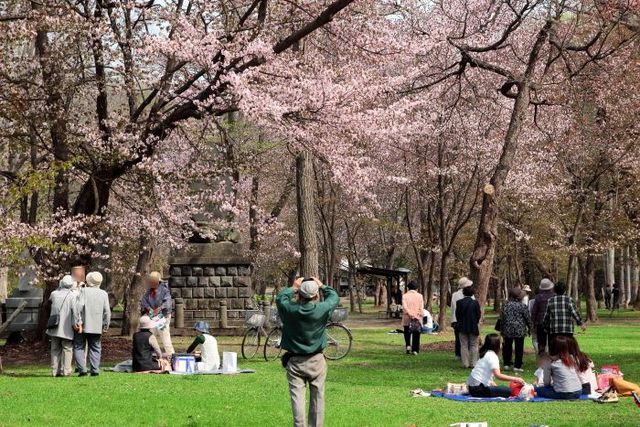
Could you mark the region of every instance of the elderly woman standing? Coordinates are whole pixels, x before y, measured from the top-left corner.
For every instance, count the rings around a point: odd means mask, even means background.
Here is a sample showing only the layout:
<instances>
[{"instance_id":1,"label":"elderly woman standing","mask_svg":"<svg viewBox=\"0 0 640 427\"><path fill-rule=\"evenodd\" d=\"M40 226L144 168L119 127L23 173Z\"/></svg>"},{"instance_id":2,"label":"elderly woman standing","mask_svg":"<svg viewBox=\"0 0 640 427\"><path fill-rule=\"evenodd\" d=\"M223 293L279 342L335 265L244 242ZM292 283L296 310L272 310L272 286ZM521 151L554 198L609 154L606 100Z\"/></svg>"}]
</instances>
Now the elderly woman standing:
<instances>
[{"instance_id":1,"label":"elderly woman standing","mask_svg":"<svg viewBox=\"0 0 640 427\"><path fill-rule=\"evenodd\" d=\"M420 337L422 326L422 318L424 303L423 296L417 292L417 284L414 280L408 283L408 292L404 294L402 299L403 311L402 324L404 328L404 336L407 354L418 355L420 348Z\"/></svg>"},{"instance_id":2,"label":"elderly woman standing","mask_svg":"<svg viewBox=\"0 0 640 427\"><path fill-rule=\"evenodd\" d=\"M76 332L73 343L76 362L78 364L79 376L87 376L87 371L85 353L85 348L88 347L91 376L98 376L101 357L101 336L103 331L107 331L110 323L111 313L107 292L100 288L104 277L98 272L91 272L86 277L86 287L80 289L77 306L81 328Z\"/></svg>"},{"instance_id":3,"label":"elderly woman standing","mask_svg":"<svg viewBox=\"0 0 640 427\"><path fill-rule=\"evenodd\" d=\"M513 288L509 290L509 298L503 309L501 316L501 331L504 338L504 344L502 350L504 369L508 370L513 366L514 372L523 372L522 368L524 349L524 341L526 337L532 329L532 322L528 307L521 302L525 292L518 288ZM513 345L515 344L515 363L512 365Z\"/></svg>"},{"instance_id":4,"label":"elderly woman standing","mask_svg":"<svg viewBox=\"0 0 640 427\"><path fill-rule=\"evenodd\" d=\"M52 375L57 377L64 376L70 376L72 372L73 346L72 343L74 336L74 328L79 321L76 305L77 294L71 290L74 284L74 279L69 275L65 275L59 284L59 288L51 293L49 300L51 303L51 314L47 326L47 334L51 339L51 359Z\"/></svg>"}]
</instances>

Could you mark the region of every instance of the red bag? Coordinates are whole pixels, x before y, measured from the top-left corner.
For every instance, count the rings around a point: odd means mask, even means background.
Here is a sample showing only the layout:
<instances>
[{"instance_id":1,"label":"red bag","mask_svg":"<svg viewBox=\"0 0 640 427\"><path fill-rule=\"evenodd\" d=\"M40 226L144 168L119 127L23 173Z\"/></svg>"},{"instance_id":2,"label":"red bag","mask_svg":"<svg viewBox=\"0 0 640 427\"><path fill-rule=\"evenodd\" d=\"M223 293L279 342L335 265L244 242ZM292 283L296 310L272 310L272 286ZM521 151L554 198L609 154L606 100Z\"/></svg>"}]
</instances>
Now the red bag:
<instances>
[{"instance_id":1,"label":"red bag","mask_svg":"<svg viewBox=\"0 0 640 427\"><path fill-rule=\"evenodd\" d=\"M511 397L518 397L522 388L523 388L523 384L522 384L518 382L510 382L509 386L511 390Z\"/></svg>"}]
</instances>

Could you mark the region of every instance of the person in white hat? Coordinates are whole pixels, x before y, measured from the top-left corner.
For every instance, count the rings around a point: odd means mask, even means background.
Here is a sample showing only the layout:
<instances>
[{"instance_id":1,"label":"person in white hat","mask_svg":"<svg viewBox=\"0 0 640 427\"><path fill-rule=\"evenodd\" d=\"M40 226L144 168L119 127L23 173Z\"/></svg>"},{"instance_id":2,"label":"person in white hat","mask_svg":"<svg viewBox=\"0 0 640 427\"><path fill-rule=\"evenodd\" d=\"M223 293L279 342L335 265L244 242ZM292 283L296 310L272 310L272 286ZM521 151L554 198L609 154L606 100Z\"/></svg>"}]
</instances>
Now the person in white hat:
<instances>
[{"instance_id":1,"label":"person in white hat","mask_svg":"<svg viewBox=\"0 0 640 427\"><path fill-rule=\"evenodd\" d=\"M277 309L283 324L281 347L287 351L282 359L282 364L286 368L292 409L294 427L305 427L305 404L306 386L309 385L310 404L308 414L308 427L320 427L324 425L324 395L327 365L323 352L327 345L326 326L331 314L339 303L339 296L335 290L322 284L318 278L297 278L292 287L281 290L276 299ZM320 292L323 296L323 301L319 301Z\"/></svg>"},{"instance_id":2,"label":"person in white hat","mask_svg":"<svg viewBox=\"0 0 640 427\"><path fill-rule=\"evenodd\" d=\"M142 372L157 371L161 369L166 363L157 340L152 331L156 327L156 323L147 315L142 315L139 321L139 331L134 334L132 340L133 344L132 351L132 368L133 372Z\"/></svg>"},{"instance_id":3,"label":"person in white hat","mask_svg":"<svg viewBox=\"0 0 640 427\"><path fill-rule=\"evenodd\" d=\"M70 376L72 372L73 349L74 327L78 320L78 315L76 307L76 301L77 295L72 290L74 282L71 275L66 275L59 281L59 288L51 293L49 300L51 304L51 313L47 323L47 329L46 334L51 338L51 361L52 375L56 377L65 376Z\"/></svg>"},{"instance_id":4,"label":"person in white hat","mask_svg":"<svg viewBox=\"0 0 640 427\"><path fill-rule=\"evenodd\" d=\"M554 283L548 278L543 278L540 283L539 291L534 300L532 311L532 319L537 339L537 349L539 354L545 353L548 348L548 335L543 324L548 302L555 294L554 291Z\"/></svg>"},{"instance_id":5,"label":"person in white hat","mask_svg":"<svg viewBox=\"0 0 640 427\"><path fill-rule=\"evenodd\" d=\"M464 288L470 287L474 284L471 280L466 277L463 277L458 280L458 290L452 294L451 299L451 309L452 313L451 318L451 326L453 327L455 335L455 354L456 358L461 359L461 347L459 334L457 328L456 309L456 305L458 301L464 298L463 291ZM471 297L474 299L476 297Z\"/></svg>"},{"instance_id":6,"label":"person in white hat","mask_svg":"<svg viewBox=\"0 0 640 427\"><path fill-rule=\"evenodd\" d=\"M107 331L110 323L111 313L107 291L100 289L104 277L98 272L90 272L86 277L86 287L80 288L77 303L77 310L79 314L79 319L74 337L74 355L80 376L88 376L86 364L85 348L88 348L91 376L98 376L101 357L101 339L102 333Z\"/></svg>"}]
</instances>

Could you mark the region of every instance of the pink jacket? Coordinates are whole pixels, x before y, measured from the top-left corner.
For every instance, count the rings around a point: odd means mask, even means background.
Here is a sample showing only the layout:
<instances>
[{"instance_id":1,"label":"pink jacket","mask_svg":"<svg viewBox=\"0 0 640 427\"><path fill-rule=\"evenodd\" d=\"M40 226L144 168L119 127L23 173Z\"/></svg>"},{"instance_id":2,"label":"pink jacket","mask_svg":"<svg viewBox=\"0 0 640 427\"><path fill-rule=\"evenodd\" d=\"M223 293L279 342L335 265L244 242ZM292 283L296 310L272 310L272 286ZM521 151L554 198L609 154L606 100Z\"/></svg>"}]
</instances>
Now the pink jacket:
<instances>
[{"instance_id":1,"label":"pink jacket","mask_svg":"<svg viewBox=\"0 0 640 427\"><path fill-rule=\"evenodd\" d=\"M423 296L415 290L410 290L403 295L403 309L402 326L408 326L411 319L417 319L422 321L422 317L424 304Z\"/></svg>"}]
</instances>

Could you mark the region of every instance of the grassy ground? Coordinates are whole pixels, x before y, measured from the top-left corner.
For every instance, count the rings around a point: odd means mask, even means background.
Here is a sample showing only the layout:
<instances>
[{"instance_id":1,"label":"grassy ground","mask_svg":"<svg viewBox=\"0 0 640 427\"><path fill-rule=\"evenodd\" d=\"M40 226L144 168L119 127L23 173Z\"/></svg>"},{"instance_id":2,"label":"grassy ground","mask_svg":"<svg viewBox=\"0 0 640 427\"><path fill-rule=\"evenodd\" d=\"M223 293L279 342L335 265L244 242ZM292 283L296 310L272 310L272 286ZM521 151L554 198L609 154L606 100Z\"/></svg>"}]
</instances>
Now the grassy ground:
<instances>
[{"instance_id":1,"label":"grassy ground","mask_svg":"<svg viewBox=\"0 0 640 427\"><path fill-rule=\"evenodd\" d=\"M97 378L51 378L46 367L4 367L10 374L0 376L0 425L40 425L241 426L285 426L291 423L287 388L283 370L277 362L240 361L241 367L254 368L258 373L233 376L203 376L141 375L106 373ZM330 364L327 386L326 426L443 426L462 421L488 421L490 426L528 426L538 424L554 426L640 426L640 411L629 398L623 398L619 404L599 405L592 402L511 403L459 403L436 398L409 398L408 391L414 388L432 389L444 386L447 381L463 382L468 374L448 352L424 352L416 357L403 355L401 335L387 335L392 324L379 320L364 321L357 315L353 323L355 340L353 353L344 360ZM640 366L637 362L640 337L637 314L622 312L577 336L583 348L598 364L619 364L629 380L640 382ZM238 339L220 337L221 350L238 351ZM423 337L425 343L452 340L451 334ZM531 380L534 362L533 354L527 354L525 376ZM181 339L176 348L186 347L187 339ZM483 332L492 332L488 326Z\"/></svg>"}]
</instances>

